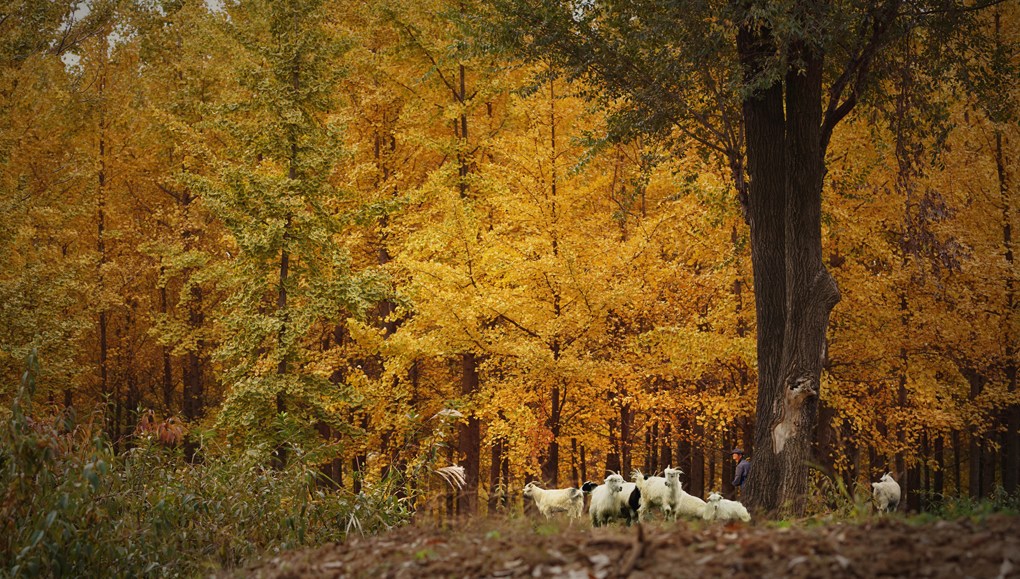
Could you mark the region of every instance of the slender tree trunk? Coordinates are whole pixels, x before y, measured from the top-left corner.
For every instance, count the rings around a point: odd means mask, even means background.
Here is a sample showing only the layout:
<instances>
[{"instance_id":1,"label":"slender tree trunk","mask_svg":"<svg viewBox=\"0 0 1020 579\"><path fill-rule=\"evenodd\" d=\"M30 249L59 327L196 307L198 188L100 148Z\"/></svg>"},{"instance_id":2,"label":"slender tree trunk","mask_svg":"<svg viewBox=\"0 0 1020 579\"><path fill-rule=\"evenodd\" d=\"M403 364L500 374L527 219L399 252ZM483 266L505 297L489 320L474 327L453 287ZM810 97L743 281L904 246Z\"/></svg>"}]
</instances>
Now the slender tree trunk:
<instances>
[{"instance_id":1,"label":"slender tree trunk","mask_svg":"<svg viewBox=\"0 0 1020 579\"><path fill-rule=\"evenodd\" d=\"M501 437L494 439L491 446L490 467L490 480L488 504L488 511L491 516L501 505L505 505L505 498L506 488L501 478L505 452L504 443L504 439Z\"/></svg>"},{"instance_id":2,"label":"slender tree trunk","mask_svg":"<svg viewBox=\"0 0 1020 579\"><path fill-rule=\"evenodd\" d=\"M998 457L996 452L992 445L992 441L985 437L981 449L982 456L981 461L981 496L987 498L992 496L996 485L996 465L998 462Z\"/></svg>"},{"instance_id":3,"label":"slender tree trunk","mask_svg":"<svg viewBox=\"0 0 1020 579\"><path fill-rule=\"evenodd\" d=\"M853 431L851 424L849 420L844 419L841 431L842 432L841 439L848 448L848 454L850 458L850 462L848 470L844 474L843 479L845 487L852 492L854 487L854 484L858 479L861 469L861 457L860 446L857 442L857 438Z\"/></svg>"},{"instance_id":4,"label":"slender tree trunk","mask_svg":"<svg viewBox=\"0 0 1020 579\"><path fill-rule=\"evenodd\" d=\"M578 467L578 445L576 437L570 437L571 453L571 483L573 487L579 487L583 481L580 480L580 475Z\"/></svg>"},{"instance_id":5,"label":"slender tree trunk","mask_svg":"<svg viewBox=\"0 0 1020 579\"><path fill-rule=\"evenodd\" d=\"M837 430L833 425L836 415L836 409L822 400L819 405L819 414L816 437L817 443L817 463L828 476L835 476L835 462L837 450Z\"/></svg>"},{"instance_id":6,"label":"slender tree trunk","mask_svg":"<svg viewBox=\"0 0 1020 579\"><path fill-rule=\"evenodd\" d=\"M983 449L984 443L983 436L973 428L969 434L969 490L971 498L978 499L985 497L988 485L985 475L984 463L987 459L984 455ZM984 375L971 368L964 368L960 370L970 384L970 401L976 399L982 392L987 381Z\"/></svg>"},{"instance_id":7,"label":"slender tree trunk","mask_svg":"<svg viewBox=\"0 0 1020 579\"><path fill-rule=\"evenodd\" d=\"M656 470L654 451L654 426L650 426L646 425L644 432L644 460L642 469L646 475L654 474Z\"/></svg>"},{"instance_id":8,"label":"slender tree trunk","mask_svg":"<svg viewBox=\"0 0 1020 579\"><path fill-rule=\"evenodd\" d=\"M558 376L553 376L550 392L550 411L546 426L550 434L550 441L547 448L545 462L542 467L542 472L545 482L555 487L558 486L559 472L559 439L563 406L563 384ZM549 193L550 209L551 246L554 259L558 258L558 247L557 188L558 184L557 165L556 119L554 81L550 80L549 86L550 154L550 189ZM561 297L555 283L550 280L549 284L552 292L553 314L555 320L561 316ZM561 345L558 338L554 337L550 348L555 362L559 362Z\"/></svg>"},{"instance_id":9,"label":"slender tree trunk","mask_svg":"<svg viewBox=\"0 0 1020 579\"><path fill-rule=\"evenodd\" d=\"M460 515L477 515L477 505L480 468L480 422L476 414L469 410L467 422L459 424L458 449L462 460L461 464L464 468L466 483L459 495L458 504L458 511ZM479 378L477 371L477 362L475 354L469 352L461 355L461 395L466 401L478 392Z\"/></svg>"},{"instance_id":10,"label":"slender tree trunk","mask_svg":"<svg viewBox=\"0 0 1020 579\"><path fill-rule=\"evenodd\" d=\"M456 492L451 487L447 486L445 494L446 519L450 520L456 517ZM447 464L454 464L454 447L450 444L447 448L446 457Z\"/></svg>"},{"instance_id":11,"label":"slender tree trunk","mask_svg":"<svg viewBox=\"0 0 1020 579\"><path fill-rule=\"evenodd\" d=\"M690 473L690 494L700 497L706 497L705 474L705 466L704 447L705 443L704 432L704 427L699 424L695 424L694 429L694 440L692 440L690 458L691 462Z\"/></svg>"},{"instance_id":12,"label":"slender tree trunk","mask_svg":"<svg viewBox=\"0 0 1020 579\"><path fill-rule=\"evenodd\" d=\"M708 456L707 479L707 490L712 491L719 489L717 485L716 470L717 452L710 452Z\"/></svg>"},{"instance_id":13,"label":"slender tree trunk","mask_svg":"<svg viewBox=\"0 0 1020 579\"><path fill-rule=\"evenodd\" d=\"M580 446L580 481L584 482L588 481L588 474L587 463L586 448L582 443Z\"/></svg>"},{"instance_id":14,"label":"slender tree trunk","mask_svg":"<svg viewBox=\"0 0 1020 579\"><path fill-rule=\"evenodd\" d=\"M621 473L622 466L621 455L621 447L619 439L619 428L617 418L612 418L608 420L609 442L609 449L607 453L603 477L607 476L612 473Z\"/></svg>"},{"instance_id":15,"label":"slender tree trunk","mask_svg":"<svg viewBox=\"0 0 1020 579\"><path fill-rule=\"evenodd\" d=\"M459 136L461 143L458 152L458 168L459 176L458 185L461 198L466 198L468 194L468 176L470 168L465 153L468 143L468 122L466 108L466 81L465 66L461 63L458 68L459 76L459 94L454 90L454 96L461 106L461 114L459 118Z\"/></svg>"},{"instance_id":16,"label":"slender tree trunk","mask_svg":"<svg viewBox=\"0 0 1020 579\"><path fill-rule=\"evenodd\" d=\"M945 487L945 452L944 448L945 444L943 435L939 434L934 441L934 457L936 464L936 468L933 474L933 499L936 505L940 504L944 501Z\"/></svg>"},{"instance_id":17,"label":"slender tree trunk","mask_svg":"<svg viewBox=\"0 0 1020 579\"><path fill-rule=\"evenodd\" d=\"M870 481L877 481L881 475L880 471L885 468L884 466L879 464L878 452L874 446L869 445L868 452L868 470L867 474Z\"/></svg>"},{"instance_id":18,"label":"slender tree trunk","mask_svg":"<svg viewBox=\"0 0 1020 579\"><path fill-rule=\"evenodd\" d=\"M204 387L202 359L203 342L200 338L196 340L194 349L189 349L184 356L182 377L183 381L182 392L182 403L184 416L189 422L197 420L203 415L204 407ZM188 306L188 327L191 332L198 333L204 324L204 318L201 307L202 289L195 283L189 290L190 296Z\"/></svg>"},{"instance_id":19,"label":"slender tree trunk","mask_svg":"<svg viewBox=\"0 0 1020 579\"><path fill-rule=\"evenodd\" d=\"M931 471L926 460L919 469L918 477L919 488L923 488L924 494L919 502L918 506L922 511L926 511L930 510L932 501L931 475ZM921 456L926 459L931 456L929 438L927 431L922 433Z\"/></svg>"},{"instance_id":20,"label":"slender tree trunk","mask_svg":"<svg viewBox=\"0 0 1020 579\"><path fill-rule=\"evenodd\" d=\"M723 496L730 497L735 497L736 493L736 489L732 483L735 476L735 470L736 464L732 459L732 455L727 452L737 446L737 439L734 431L731 430L726 436L724 446L725 457L721 466L721 487Z\"/></svg>"},{"instance_id":21,"label":"slender tree trunk","mask_svg":"<svg viewBox=\"0 0 1020 579\"><path fill-rule=\"evenodd\" d=\"M554 383L550 390L551 402L550 414L546 422L546 426L550 434L550 441L547 447L546 454L542 467L542 476L545 483L553 487L557 487L559 483L559 444L558 439L560 431L561 416L562 410L560 396L561 391L559 383Z\"/></svg>"},{"instance_id":22,"label":"slender tree trunk","mask_svg":"<svg viewBox=\"0 0 1020 579\"><path fill-rule=\"evenodd\" d=\"M916 495L916 487L912 470L907 468L905 453L906 441L906 424L900 424L896 434L900 449L895 455L895 470L898 476L907 475L900 482L902 495L900 500L906 505L907 511L917 512ZM909 359L905 345L900 347L900 370L898 378L897 397L897 402L902 411L908 410L909 398L907 388L907 378ZM899 307L903 337L910 335L909 323L910 317L909 303L905 290L901 290L899 297ZM902 258L902 266L907 267L906 252Z\"/></svg>"},{"instance_id":23,"label":"slender tree trunk","mask_svg":"<svg viewBox=\"0 0 1020 579\"><path fill-rule=\"evenodd\" d=\"M629 403L621 404L620 413L621 426L620 431L621 473L625 478L629 478L633 469L632 460L632 449L633 443L632 436L633 416L631 412Z\"/></svg>"},{"instance_id":24,"label":"slender tree trunk","mask_svg":"<svg viewBox=\"0 0 1020 579\"><path fill-rule=\"evenodd\" d=\"M663 428L662 438L659 445L660 451L659 464L664 467L673 465L671 438L671 425L667 422Z\"/></svg>"},{"instance_id":25,"label":"slender tree trunk","mask_svg":"<svg viewBox=\"0 0 1020 579\"><path fill-rule=\"evenodd\" d=\"M172 360L169 346L161 345L162 371L162 382L161 380L163 402L166 416L171 416L173 412L173 396L174 392L172 370ZM168 302L167 289L164 282L159 288L159 310L161 315L165 317L168 313ZM160 271L160 278L163 278L165 268L161 266Z\"/></svg>"},{"instance_id":26,"label":"slender tree trunk","mask_svg":"<svg viewBox=\"0 0 1020 579\"><path fill-rule=\"evenodd\" d=\"M285 244L281 252L279 270L277 304L277 313L281 320L281 324L277 338L279 359L276 374L282 378L288 374L288 356L286 352L286 336L288 323L287 304L288 295L286 287L289 275L290 253ZM276 466L281 469L285 467L287 462L287 447L282 443L277 447L275 456ZM287 411L285 393L281 388L276 395L276 412L281 415ZM288 214L284 236L285 243L292 222Z\"/></svg>"},{"instance_id":27,"label":"slender tree trunk","mask_svg":"<svg viewBox=\"0 0 1020 579\"><path fill-rule=\"evenodd\" d=\"M196 337L194 347L187 350L182 361L182 412L186 421L191 422L197 421L204 413L204 379L202 362L204 346L204 342L200 337ZM195 279L197 269L188 268L183 290L187 292L186 302L188 332L194 337L200 333L204 324L203 295L201 286ZM186 225L181 236L186 251L195 251L199 233L195 230L191 223L194 198L190 191L186 190L181 194L180 201L186 221ZM185 453L189 460L193 459L197 444L189 435L185 442Z\"/></svg>"},{"instance_id":28,"label":"slender tree trunk","mask_svg":"<svg viewBox=\"0 0 1020 579\"><path fill-rule=\"evenodd\" d=\"M99 349L100 395L110 397L108 369L109 348L108 339L108 314L105 301L102 295L105 291L105 269L108 262L105 237L106 221L107 167L107 155L105 102L106 68L104 62L98 82L98 90L100 103L98 134L97 245L97 252L99 257L98 282L100 297L98 301L99 313ZM107 432L111 439L116 440L116 418L110 412L107 417ZM117 405L116 395L105 401L110 408Z\"/></svg>"},{"instance_id":29,"label":"slender tree trunk","mask_svg":"<svg viewBox=\"0 0 1020 579\"><path fill-rule=\"evenodd\" d=\"M962 452L960 433L958 430L953 430L951 434L951 439L953 450L953 476L955 496L960 497L964 496L964 490L962 484L962 462L961 458Z\"/></svg>"}]
</instances>

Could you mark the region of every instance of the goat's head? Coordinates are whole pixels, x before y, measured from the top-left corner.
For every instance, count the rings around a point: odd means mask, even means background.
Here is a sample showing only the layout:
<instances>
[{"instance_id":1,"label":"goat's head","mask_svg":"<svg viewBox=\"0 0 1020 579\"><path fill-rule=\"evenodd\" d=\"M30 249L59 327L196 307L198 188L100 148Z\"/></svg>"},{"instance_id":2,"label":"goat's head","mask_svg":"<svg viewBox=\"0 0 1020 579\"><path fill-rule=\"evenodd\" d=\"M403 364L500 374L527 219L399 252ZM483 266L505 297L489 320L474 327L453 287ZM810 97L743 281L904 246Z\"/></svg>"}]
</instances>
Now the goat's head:
<instances>
[{"instance_id":1,"label":"goat's head","mask_svg":"<svg viewBox=\"0 0 1020 579\"><path fill-rule=\"evenodd\" d=\"M624 480L621 475L617 474L611 474L605 478L605 483L611 492L615 494L622 492Z\"/></svg>"},{"instance_id":2,"label":"goat's head","mask_svg":"<svg viewBox=\"0 0 1020 579\"><path fill-rule=\"evenodd\" d=\"M680 484L679 475L683 472L679 469L675 469L668 467L664 471L665 483L667 487L674 488L680 488L681 482Z\"/></svg>"}]
</instances>

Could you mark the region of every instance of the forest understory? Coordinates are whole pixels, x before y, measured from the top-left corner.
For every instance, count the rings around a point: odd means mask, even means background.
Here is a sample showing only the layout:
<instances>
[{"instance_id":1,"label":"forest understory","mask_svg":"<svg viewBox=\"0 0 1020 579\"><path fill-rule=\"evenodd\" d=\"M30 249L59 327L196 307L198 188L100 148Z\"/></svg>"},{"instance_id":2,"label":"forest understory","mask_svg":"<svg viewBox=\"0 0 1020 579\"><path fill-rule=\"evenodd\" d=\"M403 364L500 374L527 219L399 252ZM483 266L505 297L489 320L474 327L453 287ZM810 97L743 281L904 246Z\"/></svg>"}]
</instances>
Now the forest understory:
<instances>
[{"instance_id":1,"label":"forest understory","mask_svg":"<svg viewBox=\"0 0 1020 579\"><path fill-rule=\"evenodd\" d=\"M285 553L235 573L235 577L287 578L308 577L526 577L610 578L615 577L972 577L999 578L1020 577L1020 517L998 514L983 519L969 518L920 522L896 517L873 519L861 523L829 522L780 526L773 524L702 525L698 523L646 523L640 526L591 529L584 523L484 519L445 527L412 525L374 536L353 538L345 543Z\"/></svg>"}]
</instances>

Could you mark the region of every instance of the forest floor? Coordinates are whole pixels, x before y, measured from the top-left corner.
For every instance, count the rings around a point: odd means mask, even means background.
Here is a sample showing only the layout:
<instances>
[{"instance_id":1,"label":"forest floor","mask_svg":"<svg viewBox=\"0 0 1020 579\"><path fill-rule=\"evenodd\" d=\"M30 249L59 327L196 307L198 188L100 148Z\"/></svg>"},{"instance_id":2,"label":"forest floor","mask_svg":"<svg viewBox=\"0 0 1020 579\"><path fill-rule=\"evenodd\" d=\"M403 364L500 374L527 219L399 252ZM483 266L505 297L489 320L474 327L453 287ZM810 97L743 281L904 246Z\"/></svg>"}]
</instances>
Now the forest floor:
<instances>
[{"instance_id":1,"label":"forest floor","mask_svg":"<svg viewBox=\"0 0 1020 579\"><path fill-rule=\"evenodd\" d=\"M775 524L648 523L630 528L591 528L584 524L530 519L472 521L446 528L416 524L375 536L355 537L346 542L305 550L288 552L246 568L237 576L275 578L368 577L555 577L579 578L652 577L853 577L860 578L889 577L1001 578L1020 577L1020 516L993 515L983 520L966 519L919 522L896 517L851 522L805 523L782 526Z\"/></svg>"}]
</instances>

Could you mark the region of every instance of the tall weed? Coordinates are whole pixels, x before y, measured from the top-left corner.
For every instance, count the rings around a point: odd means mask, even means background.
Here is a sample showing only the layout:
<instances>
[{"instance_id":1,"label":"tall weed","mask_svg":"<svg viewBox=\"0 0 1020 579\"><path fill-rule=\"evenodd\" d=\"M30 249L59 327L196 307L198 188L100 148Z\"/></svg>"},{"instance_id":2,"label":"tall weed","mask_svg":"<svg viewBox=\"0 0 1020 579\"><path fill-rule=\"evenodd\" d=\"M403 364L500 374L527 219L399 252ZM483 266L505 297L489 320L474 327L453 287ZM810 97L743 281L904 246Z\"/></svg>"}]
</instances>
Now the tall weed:
<instances>
[{"instance_id":1,"label":"tall weed","mask_svg":"<svg viewBox=\"0 0 1020 579\"><path fill-rule=\"evenodd\" d=\"M137 439L137 446L118 456L101 432L99 419L91 416L81 421L68 412L42 420L31 408L38 363L31 355L17 396L0 429L0 573L15 577L56 576L157 576L205 574L216 569L233 568L254 557L295 547L343 540L349 532L369 533L406 522L411 516L405 500L398 499L386 480L357 495L325 489L319 484L316 453L292 449L290 465L284 470L271 468L273 449L265 446L232 448L205 440L200 464L185 462L182 452L147 439Z\"/></svg>"}]
</instances>

